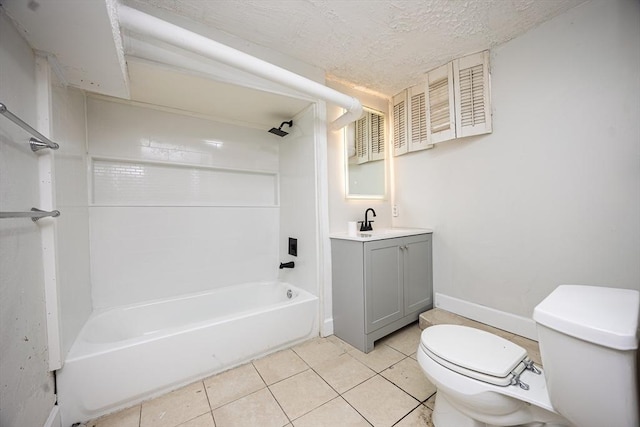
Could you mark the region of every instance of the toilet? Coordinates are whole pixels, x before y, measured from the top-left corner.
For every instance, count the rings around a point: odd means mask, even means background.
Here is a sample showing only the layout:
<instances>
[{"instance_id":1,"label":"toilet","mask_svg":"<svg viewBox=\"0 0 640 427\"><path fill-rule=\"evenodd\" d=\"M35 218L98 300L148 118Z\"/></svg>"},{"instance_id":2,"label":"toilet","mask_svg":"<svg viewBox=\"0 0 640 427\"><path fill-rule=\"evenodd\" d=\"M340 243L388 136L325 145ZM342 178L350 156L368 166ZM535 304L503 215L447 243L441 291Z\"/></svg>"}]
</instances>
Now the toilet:
<instances>
[{"instance_id":1,"label":"toilet","mask_svg":"<svg viewBox=\"0 0 640 427\"><path fill-rule=\"evenodd\" d=\"M418 362L427 377L437 388L433 420L435 427L543 426L592 427L635 427L639 426L637 359L640 292L633 290L577 285L560 285L533 310L544 369L533 364L525 349L503 338L481 330L463 326L445 324L428 327L422 333L417 353Z\"/></svg>"}]
</instances>

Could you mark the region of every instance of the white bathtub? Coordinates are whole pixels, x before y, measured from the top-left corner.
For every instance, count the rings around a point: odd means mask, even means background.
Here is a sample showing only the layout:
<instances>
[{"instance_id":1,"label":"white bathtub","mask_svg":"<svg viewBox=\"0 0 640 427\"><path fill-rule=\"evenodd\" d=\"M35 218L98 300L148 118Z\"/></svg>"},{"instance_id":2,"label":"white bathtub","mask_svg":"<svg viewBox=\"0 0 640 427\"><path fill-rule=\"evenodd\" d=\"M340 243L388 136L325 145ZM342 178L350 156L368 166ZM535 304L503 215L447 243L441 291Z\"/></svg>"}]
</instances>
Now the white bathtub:
<instances>
[{"instance_id":1,"label":"white bathtub","mask_svg":"<svg viewBox=\"0 0 640 427\"><path fill-rule=\"evenodd\" d=\"M92 314L70 351L61 370L56 374L58 401L62 414L63 426L90 419L142 401L198 379L219 372L313 336L317 333L318 298L308 292L285 283L262 282L221 288L212 291L100 311Z\"/></svg>"}]
</instances>

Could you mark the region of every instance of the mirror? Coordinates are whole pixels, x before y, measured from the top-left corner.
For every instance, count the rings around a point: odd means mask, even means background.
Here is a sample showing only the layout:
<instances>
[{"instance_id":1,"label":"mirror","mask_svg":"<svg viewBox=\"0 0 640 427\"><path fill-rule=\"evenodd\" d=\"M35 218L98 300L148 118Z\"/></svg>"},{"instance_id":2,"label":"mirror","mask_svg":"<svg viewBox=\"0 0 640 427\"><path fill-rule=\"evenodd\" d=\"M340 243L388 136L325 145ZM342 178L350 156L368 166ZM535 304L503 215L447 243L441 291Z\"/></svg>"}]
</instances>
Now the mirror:
<instances>
[{"instance_id":1,"label":"mirror","mask_svg":"<svg viewBox=\"0 0 640 427\"><path fill-rule=\"evenodd\" d=\"M360 119L344 128L346 198L374 199L384 199L386 186L385 160L386 156L385 119L384 113L365 107L363 114Z\"/></svg>"}]
</instances>

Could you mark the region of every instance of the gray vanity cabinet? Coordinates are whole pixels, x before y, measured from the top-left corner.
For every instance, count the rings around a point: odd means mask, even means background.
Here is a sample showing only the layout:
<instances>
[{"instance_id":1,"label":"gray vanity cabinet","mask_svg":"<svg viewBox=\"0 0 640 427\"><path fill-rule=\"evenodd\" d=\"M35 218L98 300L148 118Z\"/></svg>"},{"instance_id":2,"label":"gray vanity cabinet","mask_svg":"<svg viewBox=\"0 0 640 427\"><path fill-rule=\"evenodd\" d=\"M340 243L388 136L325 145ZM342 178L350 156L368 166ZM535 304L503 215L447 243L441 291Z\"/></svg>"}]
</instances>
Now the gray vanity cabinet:
<instances>
[{"instance_id":1,"label":"gray vanity cabinet","mask_svg":"<svg viewBox=\"0 0 640 427\"><path fill-rule=\"evenodd\" d=\"M373 349L373 342L418 319L420 313L432 307L433 303L432 281L431 234L420 234L412 236L366 241L355 241L332 238L333 300L333 315L335 335L366 353Z\"/></svg>"}]
</instances>

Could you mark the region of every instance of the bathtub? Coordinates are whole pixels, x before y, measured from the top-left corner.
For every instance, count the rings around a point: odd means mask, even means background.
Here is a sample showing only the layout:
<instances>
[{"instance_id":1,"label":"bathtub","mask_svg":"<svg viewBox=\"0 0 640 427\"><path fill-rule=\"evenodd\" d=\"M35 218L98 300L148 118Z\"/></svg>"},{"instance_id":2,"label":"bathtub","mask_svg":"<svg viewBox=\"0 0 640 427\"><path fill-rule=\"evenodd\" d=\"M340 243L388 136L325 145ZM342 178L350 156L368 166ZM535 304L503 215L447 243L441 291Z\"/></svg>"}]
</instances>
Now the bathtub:
<instances>
[{"instance_id":1,"label":"bathtub","mask_svg":"<svg viewBox=\"0 0 640 427\"><path fill-rule=\"evenodd\" d=\"M63 426L91 419L126 407L288 346L317 334L318 298L299 288L281 282L261 282L226 287L211 291L97 311L92 314L68 353L63 368L56 373L58 401L62 415Z\"/></svg>"}]
</instances>

